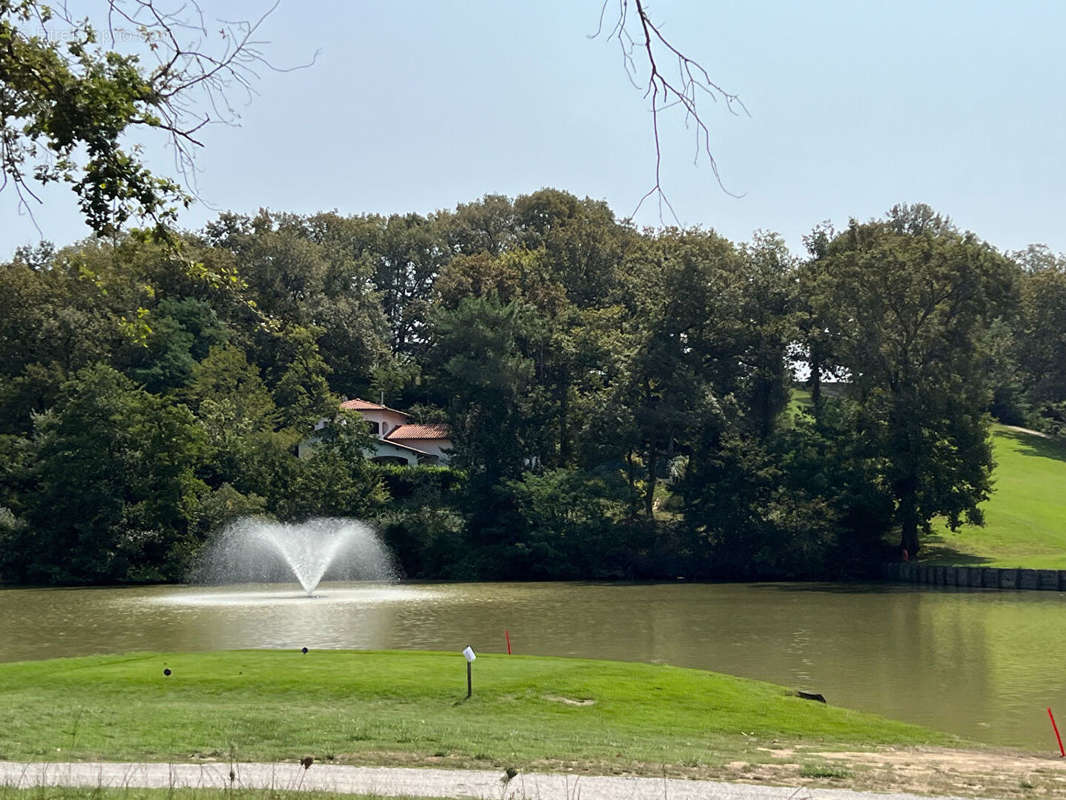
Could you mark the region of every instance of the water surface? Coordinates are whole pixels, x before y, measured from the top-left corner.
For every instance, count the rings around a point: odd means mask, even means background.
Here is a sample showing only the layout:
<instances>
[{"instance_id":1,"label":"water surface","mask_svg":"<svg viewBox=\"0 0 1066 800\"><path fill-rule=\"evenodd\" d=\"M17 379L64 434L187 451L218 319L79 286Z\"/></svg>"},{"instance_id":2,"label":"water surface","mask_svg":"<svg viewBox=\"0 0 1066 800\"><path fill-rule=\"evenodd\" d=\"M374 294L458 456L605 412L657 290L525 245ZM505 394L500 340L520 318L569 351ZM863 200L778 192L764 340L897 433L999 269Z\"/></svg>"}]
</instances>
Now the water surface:
<instances>
[{"instance_id":1,"label":"water surface","mask_svg":"<svg viewBox=\"0 0 1066 800\"><path fill-rule=\"evenodd\" d=\"M790 584L719 584L597 585L564 583L488 584L323 584L310 599L295 586L191 587L164 586L110 589L0 589L0 660L19 660L139 650L187 651L250 648L432 649L458 652L468 643L478 651L503 652L508 629L515 653L649 661L715 670L822 692L832 704L868 710L984 741L1046 751L1055 747L1045 708L1052 705L1066 721L1066 595L1048 592L1005 592L885 585Z\"/></svg>"}]
</instances>

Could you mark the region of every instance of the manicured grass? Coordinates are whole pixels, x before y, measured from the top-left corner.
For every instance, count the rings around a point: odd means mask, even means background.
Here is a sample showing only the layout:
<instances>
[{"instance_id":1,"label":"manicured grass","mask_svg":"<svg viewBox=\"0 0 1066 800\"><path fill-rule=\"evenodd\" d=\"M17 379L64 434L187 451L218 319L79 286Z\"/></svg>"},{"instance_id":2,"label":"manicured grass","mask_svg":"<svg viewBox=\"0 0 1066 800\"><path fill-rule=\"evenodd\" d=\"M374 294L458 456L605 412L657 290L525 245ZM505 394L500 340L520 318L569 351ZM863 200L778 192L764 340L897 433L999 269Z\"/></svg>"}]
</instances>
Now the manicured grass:
<instances>
[{"instance_id":1,"label":"manicured grass","mask_svg":"<svg viewBox=\"0 0 1066 800\"><path fill-rule=\"evenodd\" d=\"M953 533L941 525L927 542L927 549L922 554L922 563L1044 569L1066 569L1066 446L1038 435L996 425L993 436L994 454L997 463L994 473L994 494L982 507L986 518L985 527L966 526Z\"/></svg>"},{"instance_id":2,"label":"manicured grass","mask_svg":"<svg viewBox=\"0 0 1066 800\"><path fill-rule=\"evenodd\" d=\"M947 734L792 697L783 687L702 671L646 664L496 655L480 656L474 664L474 696L465 701L465 662L458 653L241 651L194 654L139 654L0 664L0 701L5 721L0 730L0 759L190 761L195 759L277 761L313 756L318 760L354 763L526 766L574 764L598 771L640 769L639 765L718 765L741 756L748 761L768 759L766 748L862 749L880 745L947 744L958 742Z\"/></svg>"}]
</instances>

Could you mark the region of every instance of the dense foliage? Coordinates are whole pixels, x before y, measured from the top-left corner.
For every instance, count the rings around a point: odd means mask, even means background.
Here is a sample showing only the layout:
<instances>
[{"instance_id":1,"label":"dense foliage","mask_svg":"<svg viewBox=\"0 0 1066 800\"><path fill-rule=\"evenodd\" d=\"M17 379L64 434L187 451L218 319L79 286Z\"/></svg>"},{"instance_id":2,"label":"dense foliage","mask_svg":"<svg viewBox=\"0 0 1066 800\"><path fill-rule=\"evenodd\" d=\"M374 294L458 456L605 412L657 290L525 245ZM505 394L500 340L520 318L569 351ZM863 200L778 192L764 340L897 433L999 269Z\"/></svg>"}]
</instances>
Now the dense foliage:
<instances>
[{"instance_id":1,"label":"dense foliage","mask_svg":"<svg viewBox=\"0 0 1066 800\"><path fill-rule=\"evenodd\" d=\"M1007 257L923 206L894 208L885 219L812 232L807 258L798 258L770 233L739 245L703 229L640 231L616 220L605 204L546 189L514 200L496 195L427 216L223 215L201 232L158 238L144 233L21 250L0 271L0 579L13 582L76 583L179 580L212 531L251 512L289 520L323 514L373 519L412 577L491 578L821 577L861 574L905 549L913 556L932 519L976 523L990 488L989 416L1061 431L1066 425L1066 263L1038 247ZM451 427L455 449L448 467L398 468L368 461L366 427L337 411L341 398L369 397ZM313 456L298 459L295 447L324 419ZM810 407L789 401L805 393L796 381L809 383Z\"/></svg>"}]
</instances>

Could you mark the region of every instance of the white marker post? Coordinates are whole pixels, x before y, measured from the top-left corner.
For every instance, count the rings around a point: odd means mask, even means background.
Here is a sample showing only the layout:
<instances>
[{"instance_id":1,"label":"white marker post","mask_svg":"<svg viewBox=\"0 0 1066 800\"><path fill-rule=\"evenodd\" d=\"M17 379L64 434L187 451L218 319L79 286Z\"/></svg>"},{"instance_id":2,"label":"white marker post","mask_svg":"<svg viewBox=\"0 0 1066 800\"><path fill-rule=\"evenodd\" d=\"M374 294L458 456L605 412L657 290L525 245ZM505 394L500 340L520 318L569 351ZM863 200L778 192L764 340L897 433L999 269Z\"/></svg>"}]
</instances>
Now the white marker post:
<instances>
[{"instance_id":1,"label":"white marker post","mask_svg":"<svg viewBox=\"0 0 1066 800\"><path fill-rule=\"evenodd\" d=\"M467 698L469 699L472 695L472 675L471 664L476 659L476 655L469 645L461 651L467 662L467 681L468 687Z\"/></svg>"}]
</instances>

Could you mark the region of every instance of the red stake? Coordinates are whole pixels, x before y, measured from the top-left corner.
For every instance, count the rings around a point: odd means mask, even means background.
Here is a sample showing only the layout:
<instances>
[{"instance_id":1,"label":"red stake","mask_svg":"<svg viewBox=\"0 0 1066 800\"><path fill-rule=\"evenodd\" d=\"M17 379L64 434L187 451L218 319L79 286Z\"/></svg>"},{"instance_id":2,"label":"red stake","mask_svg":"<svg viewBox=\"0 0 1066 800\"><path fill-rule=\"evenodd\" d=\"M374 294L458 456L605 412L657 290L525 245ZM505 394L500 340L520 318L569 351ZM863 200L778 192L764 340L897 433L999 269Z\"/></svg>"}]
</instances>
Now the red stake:
<instances>
[{"instance_id":1,"label":"red stake","mask_svg":"<svg viewBox=\"0 0 1066 800\"><path fill-rule=\"evenodd\" d=\"M508 656L512 653L511 649L511 645L509 637L509 631L505 630L505 636Z\"/></svg>"},{"instance_id":2,"label":"red stake","mask_svg":"<svg viewBox=\"0 0 1066 800\"><path fill-rule=\"evenodd\" d=\"M1066 757L1066 751L1063 747L1063 743L1053 715L1050 706L1047 709L1051 722L1060 750L1061 757Z\"/></svg>"}]
</instances>

